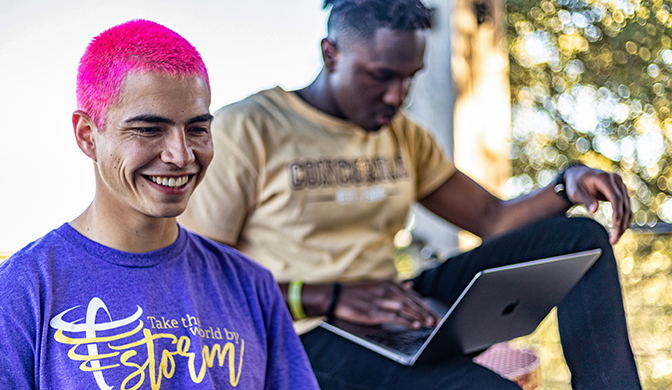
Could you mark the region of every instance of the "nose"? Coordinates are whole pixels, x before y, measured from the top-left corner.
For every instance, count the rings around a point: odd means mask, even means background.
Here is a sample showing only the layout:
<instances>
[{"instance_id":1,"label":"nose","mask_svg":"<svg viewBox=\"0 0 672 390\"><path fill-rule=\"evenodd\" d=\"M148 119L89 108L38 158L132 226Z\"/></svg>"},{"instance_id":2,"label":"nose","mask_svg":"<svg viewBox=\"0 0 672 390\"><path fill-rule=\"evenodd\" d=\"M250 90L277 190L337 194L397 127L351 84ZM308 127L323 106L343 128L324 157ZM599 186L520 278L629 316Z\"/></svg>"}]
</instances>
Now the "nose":
<instances>
[{"instance_id":1,"label":"nose","mask_svg":"<svg viewBox=\"0 0 672 390\"><path fill-rule=\"evenodd\" d=\"M404 79L399 78L391 81L383 97L383 102L387 105L392 107L396 109L399 109L403 103L407 95L410 85L410 78Z\"/></svg>"},{"instance_id":2,"label":"nose","mask_svg":"<svg viewBox=\"0 0 672 390\"><path fill-rule=\"evenodd\" d=\"M166 139L166 144L162 153L161 154L161 159L163 162L173 164L180 168L186 167L194 161L195 157L192 148L188 145L186 133L180 130L176 130L169 133Z\"/></svg>"}]
</instances>

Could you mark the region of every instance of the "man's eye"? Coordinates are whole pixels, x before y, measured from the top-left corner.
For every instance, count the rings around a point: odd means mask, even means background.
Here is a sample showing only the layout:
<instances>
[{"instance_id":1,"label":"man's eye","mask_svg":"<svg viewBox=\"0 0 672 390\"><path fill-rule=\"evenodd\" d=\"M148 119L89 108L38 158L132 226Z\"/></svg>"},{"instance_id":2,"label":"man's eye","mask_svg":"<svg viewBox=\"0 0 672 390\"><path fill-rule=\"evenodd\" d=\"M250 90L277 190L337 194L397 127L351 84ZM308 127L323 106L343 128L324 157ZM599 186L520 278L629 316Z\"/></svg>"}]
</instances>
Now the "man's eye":
<instances>
[{"instance_id":1,"label":"man's eye","mask_svg":"<svg viewBox=\"0 0 672 390\"><path fill-rule=\"evenodd\" d=\"M370 75L372 79L378 82L385 82L389 81L392 77L388 74L373 73Z\"/></svg>"},{"instance_id":2,"label":"man's eye","mask_svg":"<svg viewBox=\"0 0 672 390\"><path fill-rule=\"evenodd\" d=\"M139 127L141 128L136 128L134 129L137 133L144 134L148 135L157 133L161 131L160 128L156 127Z\"/></svg>"},{"instance_id":3,"label":"man's eye","mask_svg":"<svg viewBox=\"0 0 672 390\"><path fill-rule=\"evenodd\" d=\"M193 127L189 128L189 131L194 133L203 134L207 134L209 131L210 130L206 127L200 127L196 126L198 127Z\"/></svg>"}]
</instances>

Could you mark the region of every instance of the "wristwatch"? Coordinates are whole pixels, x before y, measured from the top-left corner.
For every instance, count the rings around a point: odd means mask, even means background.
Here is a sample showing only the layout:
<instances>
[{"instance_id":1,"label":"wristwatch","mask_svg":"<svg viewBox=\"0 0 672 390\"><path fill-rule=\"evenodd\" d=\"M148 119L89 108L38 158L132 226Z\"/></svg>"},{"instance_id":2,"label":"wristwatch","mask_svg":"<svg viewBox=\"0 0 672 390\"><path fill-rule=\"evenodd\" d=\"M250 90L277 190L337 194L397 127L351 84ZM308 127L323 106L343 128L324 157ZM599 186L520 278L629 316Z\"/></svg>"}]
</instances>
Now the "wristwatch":
<instances>
[{"instance_id":1,"label":"wristwatch","mask_svg":"<svg viewBox=\"0 0 672 390\"><path fill-rule=\"evenodd\" d=\"M570 168L576 166L586 166L579 162L572 162L559 172L556 178L554 187L554 191L566 201L570 206L575 204L570 200L566 191L566 185L564 177L565 172Z\"/></svg>"}]
</instances>

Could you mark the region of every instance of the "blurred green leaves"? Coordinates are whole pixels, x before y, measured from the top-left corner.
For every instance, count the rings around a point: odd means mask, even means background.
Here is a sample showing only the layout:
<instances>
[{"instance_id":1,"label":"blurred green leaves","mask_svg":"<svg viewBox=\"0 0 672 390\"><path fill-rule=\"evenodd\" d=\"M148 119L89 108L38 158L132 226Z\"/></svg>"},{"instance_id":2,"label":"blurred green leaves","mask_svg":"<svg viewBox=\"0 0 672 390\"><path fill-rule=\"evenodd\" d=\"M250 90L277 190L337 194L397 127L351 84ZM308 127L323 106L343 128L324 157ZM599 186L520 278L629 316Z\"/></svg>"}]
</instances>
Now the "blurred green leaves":
<instances>
[{"instance_id":1,"label":"blurred green leaves","mask_svg":"<svg viewBox=\"0 0 672 390\"><path fill-rule=\"evenodd\" d=\"M513 176L507 184L508 195L515 196L551 182L557 171L569 161L580 160L594 166L623 173L634 200L637 224L652 226L658 221L672 222L672 200L668 186L672 176L672 171L669 167L672 135L672 116L670 110L672 83L672 18L669 0L638 1L624 0L605 1L601 0L507 0L505 18L510 59L510 73L512 108L512 147L510 157L513 163ZM608 225L607 210L596 217Z\"/></svg>"},{"instance_id":2,"label":"blurred green leaves","mask_svg":"<svg viewBox=\"0 0 672 390\"><path fill-rule=\"evenodd\" d=\"M506 37L510 55L510 76L512 111L512 146L510 154L514 172L507 184L507 191L512 197L550 183L561 168L570 161L579 160L591 166L621 173L632 198L635 224L647 228L661 222L672 223L672 114L669 108L672 95L672 0L506 0ZM670 234L656 234L645 230L628 231L615 248L621 272L632 343L645 389L669 389L672 382L672 242ZM566 389L569 374L560 362L557 328L543 325L534 335L518 341L519 345L535 347L546 361L545 388ZM611 207L601 207L595 219L609 226Z\"/></svg>"}]
</instances>

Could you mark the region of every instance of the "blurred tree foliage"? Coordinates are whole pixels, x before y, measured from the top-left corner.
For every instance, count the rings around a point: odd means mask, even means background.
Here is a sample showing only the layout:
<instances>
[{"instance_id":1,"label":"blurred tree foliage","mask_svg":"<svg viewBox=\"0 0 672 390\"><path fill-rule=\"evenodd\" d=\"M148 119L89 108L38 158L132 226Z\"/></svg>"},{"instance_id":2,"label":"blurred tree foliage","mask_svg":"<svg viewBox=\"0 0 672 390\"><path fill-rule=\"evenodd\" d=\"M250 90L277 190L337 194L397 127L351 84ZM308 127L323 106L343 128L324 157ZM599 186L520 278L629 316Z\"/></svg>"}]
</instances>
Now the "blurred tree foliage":
<instances>
[{"instance_id":1,"label":"blurred tree foliage","mask_svg":"<svg viewBox=\"0 0 672 390\"><path fill-rule=\"evenodd\" d=\"M622 172L626 183L632 192L635 224L652 226L658 221L672 222L672 169L669 165L672 135L672 114L670 110L672 76L672 17L670 0L507 0L505 18L510 56L510 75L513 117L511 158L513 162L513 176L508 189L513 196L550 183L558 170L569 161L579 160L607 170ZM597 218L608 224L608 209Z\"/></svg>"},{"instance_id":2,"label":"blurred tree foliage","mask_svg":"<svg viewBox=\"0 0 672 390\"><path fill-rule=\"evenodd\" d=\"M591 166L621 173L630 191L636 224L645 228L664 222L672 224L672 114L670 107L672 84L672 0L506 0L507 43L510 55L510 74L512 109L512 140L511 156L513 175L507 184L509 195L514 196L551 183L558 171L570 161L579 160ZM645 389L669 389L672 382L672 238L670 234L656 234L645 230L628 231L615 248L623 282L632 343ZM562 364L556 327L543 325L533 336L517 341L523 346L534 346L547 363L545 389L567 389L568 373ZM610 207L601 207L596 218L606 225L610 222Z\"/></svg>"}]
</instances>

